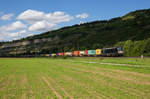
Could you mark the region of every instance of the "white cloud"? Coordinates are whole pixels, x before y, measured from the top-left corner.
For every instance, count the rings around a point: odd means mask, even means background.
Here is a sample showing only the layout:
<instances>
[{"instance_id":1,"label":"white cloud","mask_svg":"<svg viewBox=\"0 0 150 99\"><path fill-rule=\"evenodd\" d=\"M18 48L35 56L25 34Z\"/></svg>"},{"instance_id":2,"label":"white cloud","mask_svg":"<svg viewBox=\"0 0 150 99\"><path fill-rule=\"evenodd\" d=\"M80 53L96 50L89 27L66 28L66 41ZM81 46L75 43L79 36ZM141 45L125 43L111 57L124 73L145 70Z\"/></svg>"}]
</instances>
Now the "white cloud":
<instances>
[{"instance_id":1,"label":"white cloud","mask_svg":"<svg viewBox=\"0 0 150 99\"><path fill-rule=\"evenodd\" d=\"M35 34L30 33L26 36L33 36Z\"/></svg>"},{"instance_id":2,"label":"white cloud","mask_svg":"<svg viewBox=\"0 0 150 99\"><path fill-rule=\"evenodd\" d=\"M19 32L15 32L17 33L8 33L7 35L10 37L18 37L19 36Z\"/></svg>"},{"instance_id":3,"label":"white cloud","mask_svg":"<svg viewBox=\"0 0 150 99\"><path fill-rule=\"evenodd\" d=\"M0 15L3 15L5 13L1 12L0 11Z\"/></svg>"},{"instance_id":4,"label":"white cloud","mask_svg":"<svg viewBox=\"0 0 150 99\"><path fill-rule=\"evenodd\" d=\"M83 19L88 18L89 15L87 13L84 13L76 15L76 18L80 18Z\"/></svg>"},{"instance_id":5,"label":"white cloud","mask_svg":"<svg viewBox=\"0 0 150 99\"><path fill-rule=\"evenodd\" d=\"M64 15L66 13L59 11L57 11L53 13L53 15L58 16Z\"/></svg>"},{"instance_id":6,"label":"white cloud","mask_svg":"<svg viewBox=\"0 0 150 99\"><path fill-rule=\"evenodd\" d=\"M27 22L31 24L34 24L35 22L43 20L43 19L45 16L46 15L42 12L34 10L29 10L31 9L27 10L20 14L17 18L17 19L26 21Z\"/></svg>"},{"instance_id":7,"label":"white cloud","mask_svg":"<svg viewBox=\"0 0 150 99\"><path fill-rule=\"evenodd\" d=\"M26 30L19 30L21 31L12 32L0 31L0 41L4 41L8 40L9 41L13 40L18 39L29 36L31 33Z\"/></svg>"},{"instance_id":8,"label":"white cloud","mask_svg":"<svg viewBox=\"0 0 150 99\"><path fill-rule=\"evenodd\" d=\"M27 26L21 22L19 21L17 21L13 23L8 25L2 26L0 27L0 31L13 31L21 29L27 28Z\"/></svg>"},{"instance_id":9,"label":"white cloud","mask_svg":"<svg viewBox=\"0 0 150 99\"><path fill-rule=\"evenodd\" d=\"M43 21L39 21L29 27L29 30L32 31L48 31L53 29L56 28L56 24L50 23L44 20Z\"/></svg>"},{"instance_id":10,"label":"white cloud","mask_svg":"<svg viewBox=\"0 0 150 99\"><path fill-rule=\"evenodd\" d=\"M26 22L31 25L29 28L30 31L37 31L41 32L52 30L56 28L58 24L64 22L68 22L72 20L73 18L73 17L65 13L66 12L57 11L53 13L45 13L40 11L32 10L28 9L30 10L27 10L20 14L17 18L18 20L22 20Z\"/></svg>"},{"instance_id":11,"label":"white cloud","mask_svg":"<svg viewBox=\"0 0 150 99\"><path fill-rule=\"evenodd\" d=\"M14 36L15 34L13 32L12 36L9 32L4 31L0 31L0 41L11 40Z\"/></svg>"},{"instance_id":12,"label":"white cloud","mask_svg":"<svg viewBox=\"0 0 150 99\"><path fill-rule=\"evenodd\" d=\"M0 37L0 41L4 41L5 39L5 37L4 36L0 34L1 36Z\"/></svg>"},{"instance_id":13,"label":"white cloud","mask_svg":"<svg viewBox=\"0 0 150 99\"><path fill-rule=\"evenodd\" d=\"M74 18L69 15L64 13L65 12L57 11L53 13L45 13L40 11L32 10L28 9L30 10L27 10L19 15L17 18L17 19L26 21L27 22L30 24L33 24L39 21L43 21L44 20L49 22L50 23L56 23L67 22L73 19Z\"/></svg>"},{"instance_id":14,"label":"white cloud","mask_svg":"<svg viewBox=\"0 0 150 99\"><path fill-rule=\"evenodd\" d=\"M8 33L6 34L10 37L21 37L25 34L26 34L27 31L25 30L21 30L21 31L12 33Z\"/></svg>"},{"instance_id":15,"label":"white cloud","mask_svg":"<svg viewBox=\"0 0 150 99\"><path fill-rule=\"evenodd\" d=\"M34 35L35 33L44 32L56 29L58 24L65 22L68 22L75 18L66 13L61 11L56 11L52 13L46 13L41 11L33 10L29 9L21 13L16 19L17 21L7 25L0 26L0 41L5 40L5 41L8 40L18 39L20 38ZM5 14L7 15L2 14L0 18L0 19L5 20L11 20L14 14L10 13L12 14Z\"/></svg>"},{"instance_id":16,"label":"white cloud","mask_svg":"<svg viewBox=\"0 0 150 99\"><path fill-rule=\"evenodd\" d=\"M12 13L8 13L10 14L6 14L0 17L1 20L11 20L11 18L15 15Z\"/></svg>"},{"instance_id":17,"label":"white cloud","mask_svg":"<svg viewBox=\"0 0 150 99\"><path fill-rule=\"evenodd\" d=\"M68 15L63 12L57 12L59 11L55 12L52 14L47 14L45 18L45 20L46 20L51 23L55 23L56 24L64 22L68 22L74 18Z\"/></svg>"},{"instance_id":18,"label":"white cloud","mask_svg":"<svg viewBox=\"0 0 150 99\"><path fill-rule=\"evenodd\" d=\"M24 36L26 36L24 35L28 32L24 29L28 27L27 26L21 22L19 21L17 21L11 24L5 25L0 27L0 41L5 40L11 40L15 37L19 37L20 38Z\"/></svg>"}]
</instances>

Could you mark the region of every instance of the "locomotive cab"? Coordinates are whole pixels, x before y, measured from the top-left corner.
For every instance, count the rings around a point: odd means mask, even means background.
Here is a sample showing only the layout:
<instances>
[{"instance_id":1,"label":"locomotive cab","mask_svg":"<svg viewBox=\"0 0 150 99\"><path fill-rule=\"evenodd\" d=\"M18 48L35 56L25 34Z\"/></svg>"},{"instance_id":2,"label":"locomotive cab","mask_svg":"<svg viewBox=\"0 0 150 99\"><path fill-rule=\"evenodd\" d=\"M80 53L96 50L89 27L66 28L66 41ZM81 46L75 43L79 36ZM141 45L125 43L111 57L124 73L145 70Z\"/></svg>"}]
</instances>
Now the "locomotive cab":
<instances>
[{"instance_id":1,"label":"locomotive cab","mask_svg":"<svg viewBox=\"0 0 150 99\"><path fill-rule=\"evenodd\" d=\"M124 51L122 47L117 47L118 53L119 56L123 56L124 52Z\"/></svg>"}]
</instances>

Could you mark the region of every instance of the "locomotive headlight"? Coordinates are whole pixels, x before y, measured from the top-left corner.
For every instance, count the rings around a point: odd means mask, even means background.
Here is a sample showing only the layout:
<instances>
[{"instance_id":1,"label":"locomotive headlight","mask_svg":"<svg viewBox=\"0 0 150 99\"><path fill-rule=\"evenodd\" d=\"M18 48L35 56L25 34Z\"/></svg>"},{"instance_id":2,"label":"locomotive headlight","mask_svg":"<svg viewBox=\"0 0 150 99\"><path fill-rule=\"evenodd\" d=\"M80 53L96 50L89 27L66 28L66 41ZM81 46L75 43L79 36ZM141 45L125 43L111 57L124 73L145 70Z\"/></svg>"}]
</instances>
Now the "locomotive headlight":
<instances>
[{"instance_id":1,"label":"locomotive headlight","mask_svg":"<svg viewBox=\"0 0 150 99\"><path fill-rule=\"evenodd\" d=\"M118 51L119 54L123 54L125 52L122 51Z\"/></svg>"}]
</instances>

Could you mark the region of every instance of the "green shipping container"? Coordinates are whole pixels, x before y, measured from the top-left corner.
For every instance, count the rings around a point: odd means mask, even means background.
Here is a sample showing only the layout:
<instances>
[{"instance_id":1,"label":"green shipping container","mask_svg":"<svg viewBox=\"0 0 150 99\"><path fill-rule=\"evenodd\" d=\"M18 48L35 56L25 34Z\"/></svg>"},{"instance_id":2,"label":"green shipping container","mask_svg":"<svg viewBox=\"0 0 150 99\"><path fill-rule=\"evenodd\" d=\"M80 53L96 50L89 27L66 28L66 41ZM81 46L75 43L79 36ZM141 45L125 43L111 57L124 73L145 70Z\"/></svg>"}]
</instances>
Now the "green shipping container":
<instances>
[{"instance_id":1,"label":"green shipping container","mask_svg":"<svg viewBox=\"0 0 150 99\"><path fill-rule=\"evenodd\" d=\"M88 50L88 55L96 55L96 50Z\"/></svg>"}]
</instances>

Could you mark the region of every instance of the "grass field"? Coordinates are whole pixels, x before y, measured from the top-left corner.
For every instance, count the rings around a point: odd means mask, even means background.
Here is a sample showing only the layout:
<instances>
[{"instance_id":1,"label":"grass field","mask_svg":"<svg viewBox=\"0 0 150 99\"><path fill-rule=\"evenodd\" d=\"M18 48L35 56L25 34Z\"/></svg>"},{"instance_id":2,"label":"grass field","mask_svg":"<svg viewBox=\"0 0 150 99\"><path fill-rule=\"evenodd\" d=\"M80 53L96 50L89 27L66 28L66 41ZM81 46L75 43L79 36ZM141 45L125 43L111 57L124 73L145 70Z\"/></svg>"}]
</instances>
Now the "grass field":
<instances>
[{"instance_id":1,"label":"grass field","mask_svg":"<svg viewBox=\"0 0 150 99\"><path fill-rule=\"evenodd\" d=\"M139 58L75 58L63 59L41 58L26 58L28 59L22 58L8 58L2 59L1 57L0 62L0 99L150 99L150 58L141 59Z\"/></svg>"}]
</instances>

